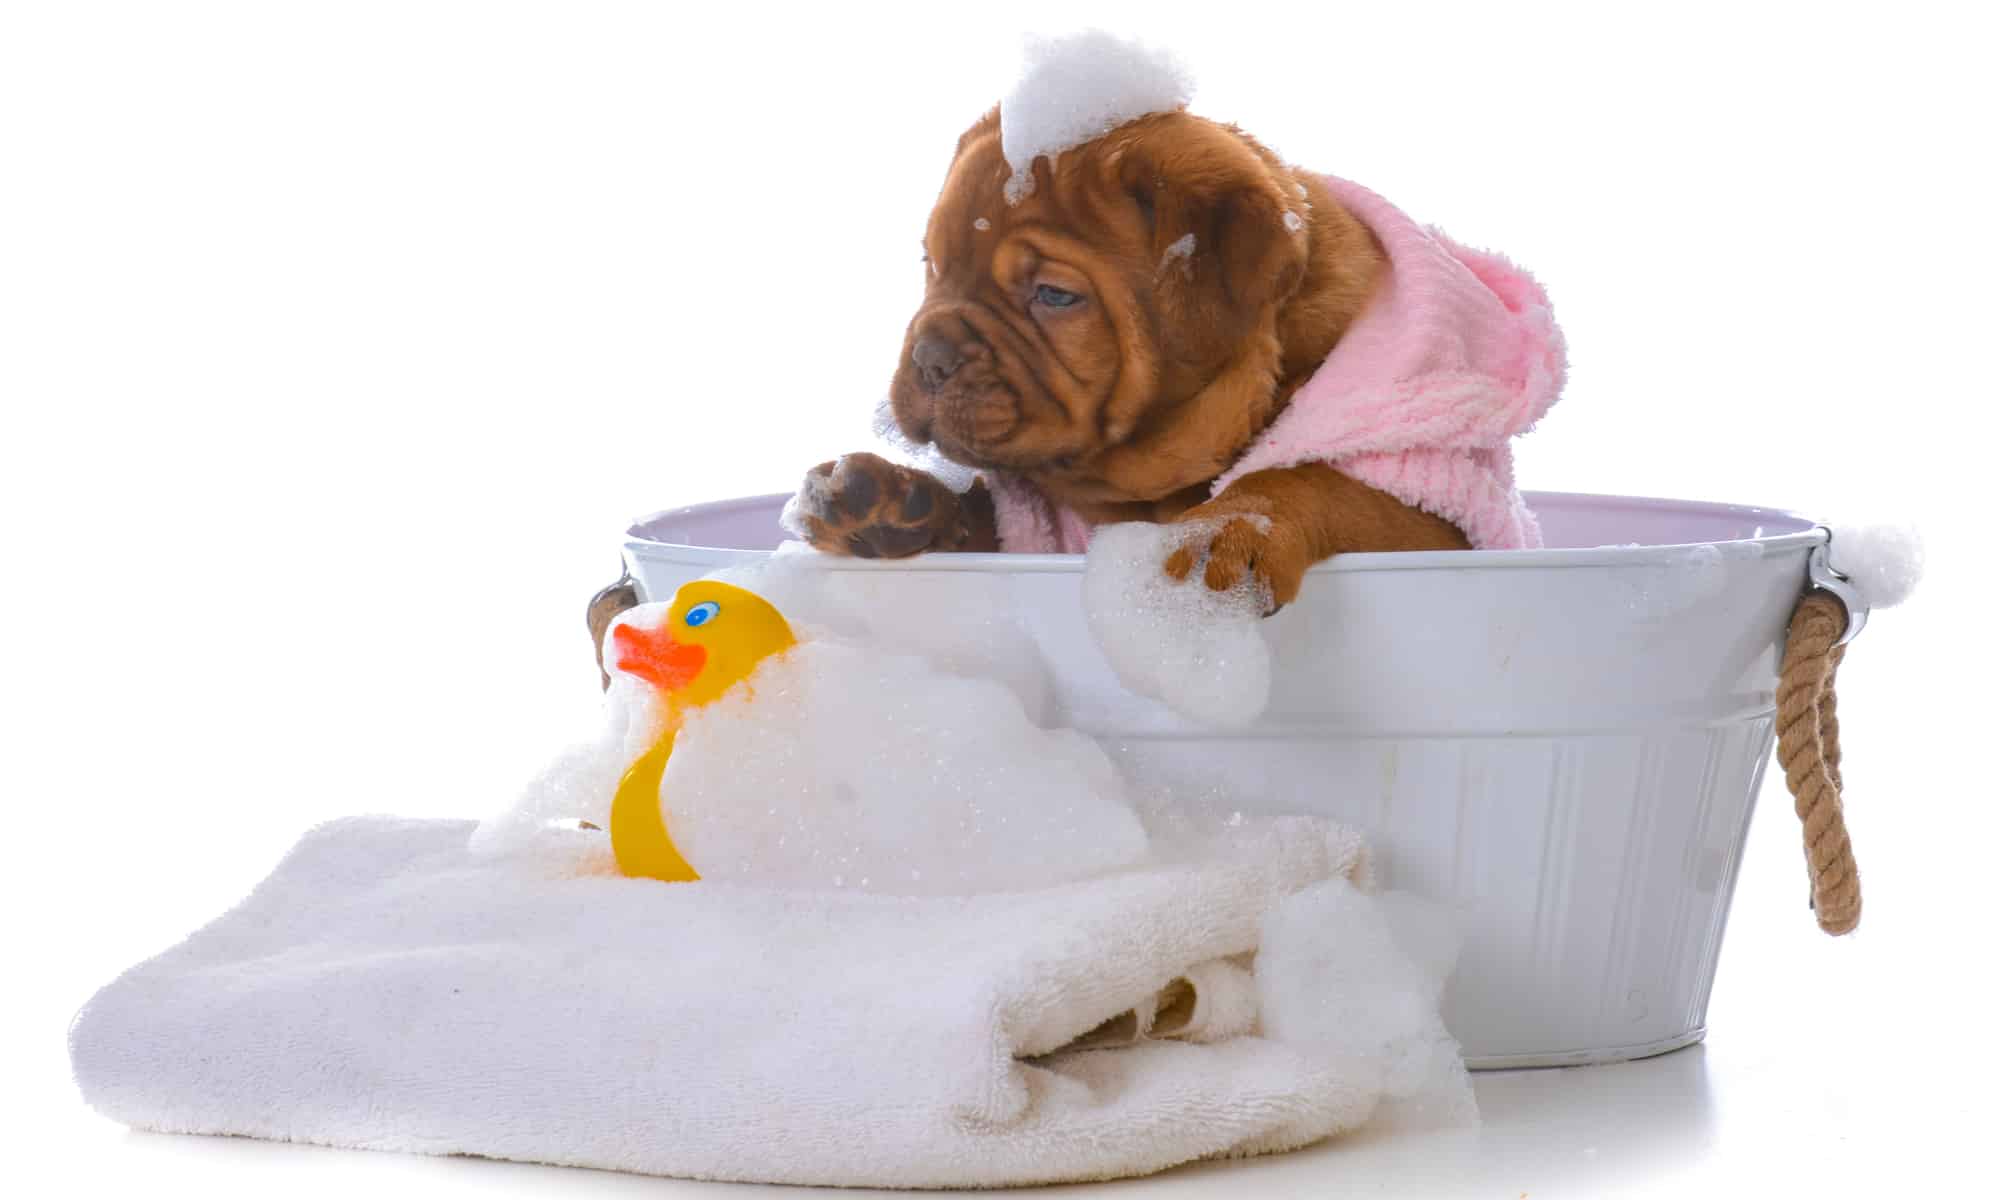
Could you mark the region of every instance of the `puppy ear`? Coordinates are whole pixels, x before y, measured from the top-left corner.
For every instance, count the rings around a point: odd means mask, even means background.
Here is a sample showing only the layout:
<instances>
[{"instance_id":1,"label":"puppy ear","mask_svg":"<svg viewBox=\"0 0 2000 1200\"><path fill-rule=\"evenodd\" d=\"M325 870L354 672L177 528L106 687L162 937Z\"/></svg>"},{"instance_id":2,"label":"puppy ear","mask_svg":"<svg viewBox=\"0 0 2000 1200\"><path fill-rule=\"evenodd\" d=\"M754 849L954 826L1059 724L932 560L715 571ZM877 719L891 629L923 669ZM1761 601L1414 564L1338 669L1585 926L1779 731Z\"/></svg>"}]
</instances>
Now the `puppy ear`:
<instances>
[{"instance_id":1,"label":"puppy ear","mask_svg":"<svg viewBox=\"0 0 2000 1200\"><path fill-rule=\"evenodd\" d=\"M1150 227L1150 252L1162 300L1209 310L1203 315L1228 325L1235 338L1274 304L1294 294L1303 280L1307 263L1306 222L1261 162L1215 164L1179 170L1129 153L1120 164L1121 183Z\"/></svg>"},{"instance_id":2,"label":"puppy ear","mask_svg":"<svg viewBox=\"0 0 2000 1200\"><path fill-rule=\"evenodd\" d=\"M999 105L995 104L961 135L954 151L954 160L963 154L969 143L981 136L998 131L1000 110Z\"/></svg>"}]
</instances>

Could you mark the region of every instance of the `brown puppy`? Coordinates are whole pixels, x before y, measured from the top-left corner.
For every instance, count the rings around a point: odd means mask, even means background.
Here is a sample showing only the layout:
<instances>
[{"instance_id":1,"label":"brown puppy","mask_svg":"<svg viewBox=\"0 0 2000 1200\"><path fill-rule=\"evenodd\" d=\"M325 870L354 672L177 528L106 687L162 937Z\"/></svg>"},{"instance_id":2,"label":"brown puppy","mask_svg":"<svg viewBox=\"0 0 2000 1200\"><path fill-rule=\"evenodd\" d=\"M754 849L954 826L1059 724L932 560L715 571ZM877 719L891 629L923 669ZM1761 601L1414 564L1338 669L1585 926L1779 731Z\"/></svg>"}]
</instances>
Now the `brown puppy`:
<instances>
[{"instance_id":1,"label":"brown puppy","mask_svg":"<svg viewBox=\"0 0 2000 1200\"><path fill-rule=\"evenodd\" d=\"M1380 245L1313 174L1294 171L1241 131L1178 111L1144 117L1049 162L1036 160L1034 192L1010 206L996 108L963 134L925 237L926 298L908 328L890 399L902 435L968 467L1016 475L1091 522L1221 520L1162 564L1168 575L1183 579L1201 564L1206 585L1225 591L1252 574L1277 606L1294 600L1308 566L1339 552L1466 548L1468 539L1453 525L1318 463L1251 473L1210 499L1211 484L1274 419L1366 306L1386 267ZM993 499L982 483L961 494L925 473L859 452L814 468L802 489L797 521L809 542L828 553L874 558L1000 549ZM592 601L589 623L594 645L637 594L624 579ZM1284 215L1300 195L1310 204L1305 229L1288 228Z\"/></svg>"},{"instance_id":2,"label":"brown puppy","mask_svg":"<svg viewBox=\"0 0 2000 1200\"><path fill-rule=\"evenodd\" d=\"M1002 195L1011 170L1002 155L996 110L963 135L925 236L927 295L908 328L890 399L902 435L966 466L1018 476L1090 522L1223 520L1205 545L1184 547L1162 566L1177 578L1205 561L1204 582L1220 591L1253 573L1279 606L1295 598L1306 568L1334 553L1467 547L1457 527L1319 464L1247 474L1211 500L1209 487L1280 412L1365 307L1386 263L1376 239L1311 174L1293 171L1245 133L1183 112L1149 115L1034 168L1034 191L1011 206ZM826 553L897 558L925 551L997 549L992 503L982 487L960 496L927 474L858 453L813 469L798 516L804 535ZM1300 195L1311 205L1305 229L1285 224Z\"/></svg>"}]
</instances>

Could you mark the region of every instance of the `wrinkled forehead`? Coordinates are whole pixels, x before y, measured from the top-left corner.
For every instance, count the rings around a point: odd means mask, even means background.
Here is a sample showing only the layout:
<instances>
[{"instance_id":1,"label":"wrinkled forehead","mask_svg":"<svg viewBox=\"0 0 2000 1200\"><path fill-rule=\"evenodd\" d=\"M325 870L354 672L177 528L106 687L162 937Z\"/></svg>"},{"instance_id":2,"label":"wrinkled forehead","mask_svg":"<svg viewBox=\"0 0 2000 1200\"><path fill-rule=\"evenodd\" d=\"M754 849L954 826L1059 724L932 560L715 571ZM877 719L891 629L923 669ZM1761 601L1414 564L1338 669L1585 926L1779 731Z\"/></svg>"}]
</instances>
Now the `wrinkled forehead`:
<instances>
[{"instance_id":1,"label":"wrinkled forehead","mask_svg":"<svg viewBox=\"0 0 2000 1200\"><path fill-rule=\"evenodd\" d=\"M926 230L926 249L936 263L952 265L977 261L1013 232L1025 232L1034 240L1079 236L1094 242L1103 240L1117 222L1105 203L1096 146L1063 154L1052 172L1044 159L1036 168L1034 189L1010 204L1006 195L1013 172L1003 156L997 130L970 138L952 164Z\"/></svg>"}]
</instances>

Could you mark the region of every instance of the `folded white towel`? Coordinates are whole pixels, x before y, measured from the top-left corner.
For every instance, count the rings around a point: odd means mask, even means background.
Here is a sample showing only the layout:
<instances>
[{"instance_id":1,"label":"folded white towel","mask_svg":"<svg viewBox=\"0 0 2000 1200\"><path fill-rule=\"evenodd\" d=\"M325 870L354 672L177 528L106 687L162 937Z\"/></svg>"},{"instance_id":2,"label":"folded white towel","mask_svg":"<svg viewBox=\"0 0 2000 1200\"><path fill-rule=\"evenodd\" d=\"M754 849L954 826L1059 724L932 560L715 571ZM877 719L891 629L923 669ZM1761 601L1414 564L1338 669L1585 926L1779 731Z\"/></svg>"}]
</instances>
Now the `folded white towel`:
<instances>
[{"instance_id":1,"label":"folded white towel","mask_svg":"<svg viewBox=\"0 0 2000 1200\"><path fill-rule=\"evenodd\" d=\"M1054 888L958 897L903 897L559 875L550 866L468 853L469 822L353 818L313 830L239 908L103 989L71 1029L73 1071L91 1105L135 1127L561 1163L696 1178L875 1186L992 1186L1139 1175L1198 1158L1288 1150L1366 1121L1383 1091L1384 1065L1254 1035L1258 979L1246 971L1266 918L1290 895L1365 886L1366 860L1354 834L1317 819L1250 820L1164 862ZM1347 931L1326 927L1313 953L1335 953Z\"/></svg>"}]
</instances>

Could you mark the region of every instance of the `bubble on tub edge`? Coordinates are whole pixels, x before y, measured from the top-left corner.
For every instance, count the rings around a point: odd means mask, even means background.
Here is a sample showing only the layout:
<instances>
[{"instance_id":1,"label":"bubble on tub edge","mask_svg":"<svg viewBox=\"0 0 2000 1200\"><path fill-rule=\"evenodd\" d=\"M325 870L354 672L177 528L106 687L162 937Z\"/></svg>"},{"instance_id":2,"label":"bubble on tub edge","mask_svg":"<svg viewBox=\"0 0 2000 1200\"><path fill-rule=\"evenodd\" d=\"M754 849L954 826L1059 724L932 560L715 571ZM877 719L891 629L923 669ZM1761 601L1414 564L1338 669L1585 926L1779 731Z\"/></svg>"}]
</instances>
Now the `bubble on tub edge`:
<instances>
[{"instance_id":1,"label":"bubble on tub edge","mask_svg":"<svg viewBox=\"0 0 2000 1200\"><path fill-rule=\"evenodd\" d=\"M1828 546L1828 565L1848 578L1865 605L1872 609L1893 607L1909 598L1922 578L1926 551L1920 531L1910 522L1866 524L1838 524L1831 526L1831 540Z\"/></svg>"}]
</instances>

